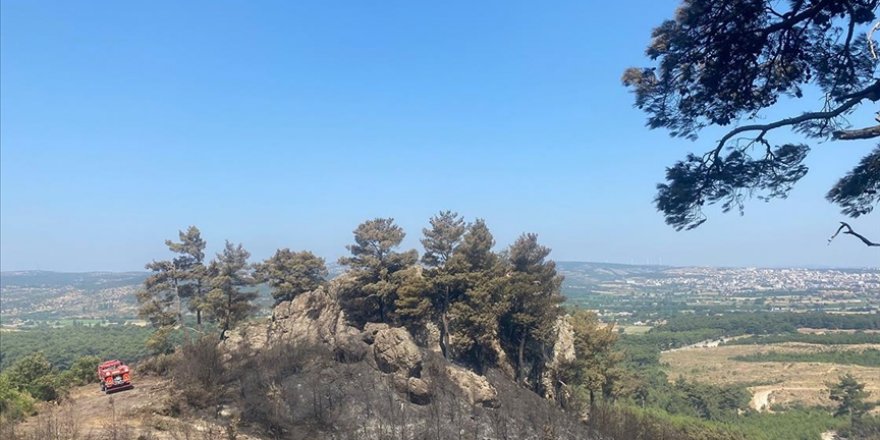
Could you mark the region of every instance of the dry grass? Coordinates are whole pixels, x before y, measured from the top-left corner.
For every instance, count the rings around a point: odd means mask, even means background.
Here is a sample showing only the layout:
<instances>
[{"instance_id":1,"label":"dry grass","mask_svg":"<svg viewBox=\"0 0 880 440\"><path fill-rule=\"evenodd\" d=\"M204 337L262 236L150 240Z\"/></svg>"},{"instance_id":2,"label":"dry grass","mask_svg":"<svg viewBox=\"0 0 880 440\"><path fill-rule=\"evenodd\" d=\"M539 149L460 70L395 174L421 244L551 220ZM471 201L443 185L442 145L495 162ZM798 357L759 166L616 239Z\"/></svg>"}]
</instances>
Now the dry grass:
<instances>
[{"instance_id":1,"label":"dry grass","mask_svg":"<svg viewBox=\"0 0 880 440\"><path fill-rule=\"evenodd\" d=\"M640 335L646 333L654 327L647 325L618 325L617 327L624 333L630 335Z\"/></svg>"},{"instance_id":2,"label":"dry grass","mask_svg":"<svg viewBox=\"0 0 880 440\"><path fill-rule=\"evenodd\" d=\"M830 350L880 348L880 344L851 345L834 347L797 343L782 343L784 344L722 346L709 348L697 348L663 353L660 361L669 365L669 377L674 379L680 376L693 380L717 384L749 384L753 393L769 392L769 404L786 406L796 404L829 406L833 404L827 397L826 383L837 380L840 375L850 373L866 384L866 390L871 393L869 400L880 401L880 368L812 362L745 362L732 360L733 357L771 351L782 352L814 352Z\"/></svg>"}]
</instances>

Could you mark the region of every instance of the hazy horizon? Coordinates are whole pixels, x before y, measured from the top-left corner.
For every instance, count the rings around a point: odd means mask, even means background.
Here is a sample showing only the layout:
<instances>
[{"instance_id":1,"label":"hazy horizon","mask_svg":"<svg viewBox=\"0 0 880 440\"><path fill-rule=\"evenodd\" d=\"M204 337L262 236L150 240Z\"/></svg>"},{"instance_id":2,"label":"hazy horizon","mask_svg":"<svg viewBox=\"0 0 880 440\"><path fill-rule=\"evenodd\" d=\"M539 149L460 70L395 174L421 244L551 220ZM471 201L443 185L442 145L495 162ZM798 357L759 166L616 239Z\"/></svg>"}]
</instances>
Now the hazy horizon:
<instances>
[{"instance_id":1,"label":"hazy horizon","mask_svg":"<svg viewBox=\"0 0 880 440\"><path fill-rule=\"evenodd\" d=\"M870 266L830 266L814 265L792 266L719 266L697 265L673 265L657 263L620 262L598 261L563 260L554 260L559 264L588 264L607 265L655 267L686 268L738 269L746 269L750 268L763 269L796 269L819 270L880 270L880 265ZM128 273L149 273L147 269L109 270L96 269L92 270L70 271L47 269L1 269L0 273L42 272L72 274L85 273L111 273L115 274ZM328 265L337 265L336 260L327 259Z\"/></svg>"},{"instance_id":2,"label":"hazy horizon","mask_svg":"<svg viewBox=\"0 0 880 440\"><path fill-rule=\"evenodd\" d=\"M268 3L257 9L243 4L155 3L148 5L47 4L7 1L0 18L0 270L140 270L148 261L170 257L163 243L191 224L200 227L212 257L227 239L242 243L258 261L282 247L310 250L332 261L344 253L358 223L376 217L393 217L408 233L402 247L414 249L430 215L445 209L456 210L470 221L484 217L501 249L523 232L536 232L558 261L661 262L677 266L796 267L877 267L880 255L849 235L826 244L842 219L877 241L880 227L878 214L848 220L823 195L876 144L867 140L832 145L810 140L809 171L785 200L747 202L744 216L708 207L709 221L694 231L675 232L651 203L666 168L690 152L702 152L720 136L718 128L706 129L697 142L670 138L665 131L645 128L646 114L632 106L634 97L619 82L625 67L647 65L644 50L653 28L673 14L678 1L589 4L571 1L538 6L514 2L501 6L466 2L435 4L333 4L316 8L294 3ZM774 112L801 112L807 103L782 104ZM796 134L778 133L774 142L803 142ZM866 104L853 117L872 111Z\"/></svg>"}]
</instances>

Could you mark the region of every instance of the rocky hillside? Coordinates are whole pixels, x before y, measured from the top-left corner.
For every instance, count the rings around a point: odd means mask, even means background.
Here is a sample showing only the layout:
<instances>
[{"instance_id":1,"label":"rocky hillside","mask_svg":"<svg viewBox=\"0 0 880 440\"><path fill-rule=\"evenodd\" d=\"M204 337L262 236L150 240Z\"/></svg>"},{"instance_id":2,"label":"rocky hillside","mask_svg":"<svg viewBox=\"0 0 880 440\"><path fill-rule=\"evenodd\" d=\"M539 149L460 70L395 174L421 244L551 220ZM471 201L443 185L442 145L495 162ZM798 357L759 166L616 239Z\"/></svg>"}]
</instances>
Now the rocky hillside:
<instances>
[{"instance_id":1,"label":"rocky hillside","mask_svg":"<svg viewBox=\"0 0 880 440\"><path fill-rule=\"evenodd\" d=\"M137 366L136 388L107 397L94 386L75 388L61 405L49 405L17 427L9 439L43 439L50 430L54 439L90 438L199 439L532 439L593 439L577 414L563 412L550 396L541 396L511 380L511 368L502 365L480 374L442 358L437 332L430 328L414 335L405 328L371 323L360 329L349 325L336 297L338 283L331 284L277 305L270 320L254 321L230 331L222 344L204 341L185 347L174 355L156 358ZM570 331L563 320L558 327L561 331L552 365L573 354ZM554 380L548 373L543 380Z\"/></svg>"},{"instance_id":2,"label":"rocky hillside","mask_svg":"<svg viewBox=\"0 0 880 440\"><path fill-rule=\"evenodd\" d=\"M317 397L328 421L311 432L321 438L478 438L484 439L553 438L588 438L585 427L575 414L565 413L551 400L555 395L540 396L512 381L512 368L504 365L479 374L463 366L448 362L441 355L438 332L429 325L427 330L413 334L405 328L368 322L362 330L349 325L336 297L336 282L328 286L276 305L271 321L249 325L232 331L222 346L227 357L251 356L279 347L288 347L295 351L309 346L313 352L326 353L327 358L286 377L277 385L287 398L278 402L283 412L293 416ZM561 321L553 360L543 379L549 386L554 380L552 373L556 365L573 355L571 330L565 321ZM549 391L558 387L546 386Z\"/></svg>"}]
</instances>

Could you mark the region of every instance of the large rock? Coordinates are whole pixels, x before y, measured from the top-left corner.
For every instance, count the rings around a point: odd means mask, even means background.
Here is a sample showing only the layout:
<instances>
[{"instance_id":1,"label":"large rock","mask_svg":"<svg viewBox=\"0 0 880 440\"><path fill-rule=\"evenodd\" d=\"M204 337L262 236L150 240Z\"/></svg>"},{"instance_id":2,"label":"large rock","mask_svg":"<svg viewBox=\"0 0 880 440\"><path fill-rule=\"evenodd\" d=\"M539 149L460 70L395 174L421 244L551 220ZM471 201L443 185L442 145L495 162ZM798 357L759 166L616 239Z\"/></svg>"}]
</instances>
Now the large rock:
<instances>
[{"instance_id":1,"label":"large rock","mask_svg":"<svg viewBox=\"0 0 880 440\"><path fill-rule=\"evenodd\" d=\"M390 328L389 324L381 323L374 323L370 322L365 324L364 329L362 336L363 341L369 344L374 344L376 334L380 331Z\"/></svg>"},{"instance_id":2,"label":"large rock","mask_svg":"<svg viewBox=\"0 0 880 440\"><path fill-rule=\"evenodd\" d=\"M421 353L408 331L403 328L387 328L376 331L373 346L373 352L376 363L380 370L386 373L393 373L400 372L407 377L419 377L421 370Z\"/></svg>"},{"instance_id":3,"label":"large rock","mask_svg":"<svg viewBox=\"0 0 880 440\"><path fill-rule=\"evenodd\" d=\"M409 400L413 403L423 405L430 403L431 396L432 396L430 384L425 380L420 378L410 377L407 381L407 389Z\"/></svg>"},{"instance_id":4,"label":"large rock","mask_svg":"<svg viewBox=\"0 0 880 440\"><path fill-rule=\"evenodd\" d=\"M558 378L561 367L566 363L576 359L574 344L574 332L567 314L559 317L555 323L554 330L556 336L552 350L552 357L545 367L540 380L543 388L545 397L552 400L556 399L560 387L560 383Z\"/></svg>"},{"instance_id":5,"label":"large rock","mask_svg":"<svg viewBox=\"0 0 880 440\"><path fill-rule=\"evenodd\" d=\"M282 302L274 307L272 321L268 330L269 339L288 342L301 343L326 344L335 348L343 341L361 335L357 329L347 324L345 315L337 300L336 293L336 282L327 287L321 287L314 291L301 294L289 301Z\"/></svg>"},{"instance_id":6,"label":"large rock","mask_svg":"<svg viewBox=\"0 0 880 440\"><path fill-rule=\"evenodd\" d=\"M426 347L430 352L440 354L442 353L441 342L441 335L440 330L437 325L432 322L425 323L425 341Z\"/></svg>"},{"instance_id":7,"label":"large rock","mask_svg":"<svg viewBox=\"0 0 880 440\"><path fill-rule=\"evenodd\" d=\"M497 391L484 376L479 375L472 371L455 365L450 364L446 366L446 373L451 382L458 386L467 398L471 405L482 405L488 407L498 407Z\"/></svg>"},{"instance_id":8,"label":"large rock","mask_svg":"<svg viewBox=\"0 0 880 440\"><path fill-rule=\"evenodd\" d=\"M225 338L222 342L221 348L225 349L228 357L233 352L245 350L261 350L268 344L267 323L262 321L258 321L245 324L228 331L224 334Z\"/></svg>"}]
</instances>

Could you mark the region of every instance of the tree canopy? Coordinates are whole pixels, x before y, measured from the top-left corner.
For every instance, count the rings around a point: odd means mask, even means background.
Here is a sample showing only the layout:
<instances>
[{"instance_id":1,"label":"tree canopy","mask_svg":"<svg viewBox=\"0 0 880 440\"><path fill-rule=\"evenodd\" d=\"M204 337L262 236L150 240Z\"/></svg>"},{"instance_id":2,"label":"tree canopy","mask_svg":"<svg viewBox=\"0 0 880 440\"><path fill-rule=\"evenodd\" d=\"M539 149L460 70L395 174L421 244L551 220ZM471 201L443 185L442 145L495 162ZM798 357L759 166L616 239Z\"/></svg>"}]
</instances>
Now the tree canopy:
<instances>
[{"instance_id":1,"label":"tree canopy","mask_svg":"<svg viewBox=\"0 0 880 440\"><path fill-rule=\"evenodd\" d=\"M743 210L745 200L752 196L767 200L786 197L793 186L809 171L804 162L811 149L805 144L775 144L769 139L774 130L788 128L810 139L848 140L880 138L880 112L871 120L850 120L860 105L880 100L877 45L872 36L879 0L792 0L781 2L766 0L738 0L732 1L684 0L673 18L664 22L654 30L646 53L653 65L626 69L622 82L635 93L635 105L647 113L649 128L666 128L672 136L696 140L699 132L709 126L732 127L703 154L691 154L667 169L665 183L659 184L655 203L669 224L678 230L695 228L706 221L702 206L720 203L724 211ZM827 193L827 199L841 207L843 214L854 218L871 212L880 199L880 143ZM783 99L800 103L802 98L818 91L824 98L819 109L804 103L805 112L773 121L752 123Z\"/></svg>"},{"instance_id":2,"label":"tree canopy","mask_svg":"<svg viewBox=\"0 0 880 440\"><path fill-rule=\"evenodd\" d=\"M289 300L300 294L314 290L326 282L328 274L324 259L316 256L310 251L295 252L285 248L277 250L275 254L263 262L256 265L255 277L257 281L267 283L272 289L272 295L276 303Z\"/></svg>"}]
</instances>

